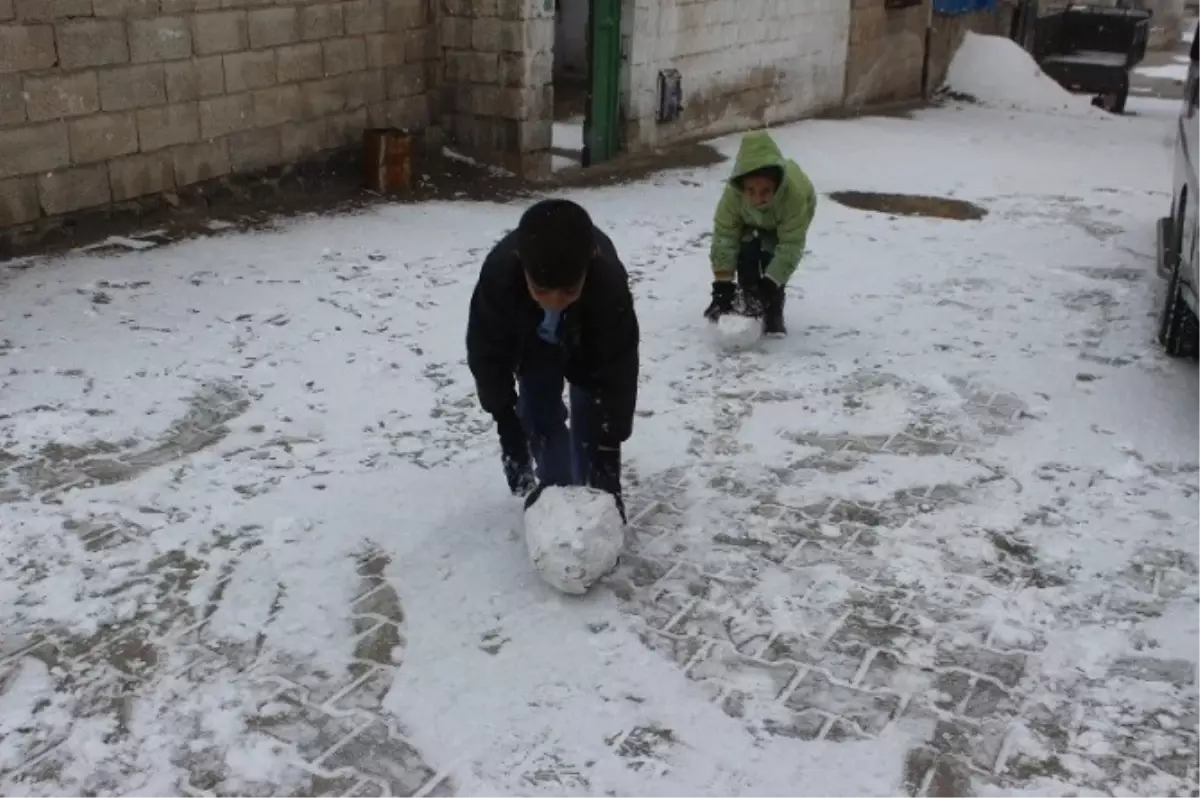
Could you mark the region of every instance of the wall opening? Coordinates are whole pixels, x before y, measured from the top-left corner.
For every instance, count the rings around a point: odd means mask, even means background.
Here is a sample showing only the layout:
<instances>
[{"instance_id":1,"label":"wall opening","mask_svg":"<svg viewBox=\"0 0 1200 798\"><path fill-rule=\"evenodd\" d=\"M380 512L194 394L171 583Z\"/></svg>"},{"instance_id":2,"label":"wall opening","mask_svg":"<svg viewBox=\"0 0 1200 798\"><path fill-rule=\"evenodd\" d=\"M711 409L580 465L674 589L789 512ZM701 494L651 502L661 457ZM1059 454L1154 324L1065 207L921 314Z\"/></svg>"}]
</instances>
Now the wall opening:
<instances>
[{"instance_id":1,"label":"wall opening","mask_svg":"<svg viewBox=\"0 0 1200 798\"><path fill-rule=\"evenodd\" d=\"M589 73L588 64L587 32L589 16L589 0L555 0L555 34L553 52L553 94L554 100L552 138L552 171L583 166L584 130L587 110Z\"/></svg>"}]
</instances>

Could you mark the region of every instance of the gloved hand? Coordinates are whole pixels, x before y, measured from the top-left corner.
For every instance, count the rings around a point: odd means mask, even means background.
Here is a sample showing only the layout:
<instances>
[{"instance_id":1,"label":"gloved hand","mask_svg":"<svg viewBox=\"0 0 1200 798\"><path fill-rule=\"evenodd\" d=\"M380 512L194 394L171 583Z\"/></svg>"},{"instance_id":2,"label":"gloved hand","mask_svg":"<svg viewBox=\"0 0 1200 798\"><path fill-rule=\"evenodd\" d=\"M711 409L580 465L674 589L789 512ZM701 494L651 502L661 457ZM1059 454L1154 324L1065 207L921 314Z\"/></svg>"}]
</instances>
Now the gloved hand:
<instances>
[{"instance_id":1,"label":"gloved hand","mask_svg":"<svg viewBox=\"0 0 1200 798\"><path fill-rule=\"evenodd\" d=\"M704 316L710 321L715 321L722 315L732 311L736 293L736 284L732 281L715 280L712 285L712 299L710 304L704 312Z\"/></svg>"},{"instance_id":2,"label":"gloved hand","mask_svg":"<svg viewBox=\"0 0 1200 798\"><path fill-rule=\"evenodd\" d=\"M528 443L515 409L495 417L500 440L504 473L511 492L516 496L525 496L536 487L536 480L533 473Z\"/></svg>"},{"instance_id":3,"label":"gloved hand","mask_svg":"<svg viewBox=\"0 0 1200 798\"><path fill-rule=\"evenodd\" d=\"M587 483L589 487L610 493L615 500L623 522L627 522L622 496L620 476L621 468L619 448L606 448L594 447L590 453Z\"/></svg>"}]
</instances>

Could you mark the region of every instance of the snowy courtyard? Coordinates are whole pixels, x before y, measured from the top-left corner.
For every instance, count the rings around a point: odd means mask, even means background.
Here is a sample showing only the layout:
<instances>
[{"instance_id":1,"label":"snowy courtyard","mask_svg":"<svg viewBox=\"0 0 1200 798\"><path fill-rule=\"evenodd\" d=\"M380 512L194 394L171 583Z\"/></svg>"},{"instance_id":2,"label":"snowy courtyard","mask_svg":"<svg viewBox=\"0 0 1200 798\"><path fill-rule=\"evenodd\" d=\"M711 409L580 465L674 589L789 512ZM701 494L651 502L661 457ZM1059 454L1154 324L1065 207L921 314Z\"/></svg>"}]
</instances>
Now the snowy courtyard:
<instances>
[{"instance_id":1,"label":"snowy courtyard","mask_svg":"<svg viewBox=\"0 0 1200 798\"><path fill-rule=\"evenodd\" d=\"M789 336L737 354L717 351L702 315L711 281L707 254L713 210L729 165L660 173L639 183L567 191L611 234L630 272L642 327L642 376L635 434L624 450L631 535L619 567L583 598L558 594L533 573L523 539L520 502L507 493L492 421L479 410L463 350L467 305L484 254L515 223L525 203L379 204L349 215L282 220L271 230L225 233L137 251L72 254L0 265L0 794L387 794L1190 795L1197 794L1197 368L1162 356L1153 339L1161 285L1154 272L1154 220L1168 212L1175 101L1130 100L1130 117L1106 116L1083 100L1069 109L1018 110L953 104L904 116L804 122L771 133L809 173L820 195L807 253L789 289ZM987 213L980 219L937 219L852 209L828 196L845 191L916 194L970 201ZM734 136L714 143L728 157L738 148Z\"/></svg>"}]
</instances>

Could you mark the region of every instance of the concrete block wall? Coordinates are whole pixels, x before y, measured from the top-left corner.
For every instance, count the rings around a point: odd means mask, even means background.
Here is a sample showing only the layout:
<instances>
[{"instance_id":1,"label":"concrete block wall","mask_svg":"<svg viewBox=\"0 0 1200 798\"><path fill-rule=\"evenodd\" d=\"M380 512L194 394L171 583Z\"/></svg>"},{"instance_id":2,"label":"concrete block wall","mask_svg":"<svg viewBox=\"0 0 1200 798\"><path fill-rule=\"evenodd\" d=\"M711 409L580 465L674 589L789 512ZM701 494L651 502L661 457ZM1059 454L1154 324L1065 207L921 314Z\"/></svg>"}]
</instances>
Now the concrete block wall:
<instances>
[{"instance_id":1,"label":"concrete block wall","mask_svg":"<svg viewBox=\"0 0 1200 798\"><path fill-rule=\"evenodd\" d=\"M1184 0L1144 0L1144 6L1152 12L1148 37L1148 48L1158 50L1173 50L1178 48L1185 17Z\"/></svg>"},{"instance_id":2,"label":"concrete block wall","mask_svg":"<svg viewBox=\"0 0 1200 798\"><path fill-rule=\"evenodd\" d=\"M552 78L555 12L553 0L442 0L440 26L441 71L439 109L443 134L450 146L485 163L499 165L527 178L538 178L549 174L553 108Z\"/></svg>"},{"instance_id":3,"label":"concrete block wall","mask_svg":"<svg viewBox=\"0 0 1200 798\"><path fill-rule=\"evenodd\" d=\"M925 55L925 38L931 10L931 0L904 8L887 8L884 0L852 0L849 49L845 82L845 106L850 109L876 104L913 100L922 97L922 78Z\"/></svg>"},{"instance_id":4,"label":"concrete block wall","mask_svg":"<svg viewBox=\"0 0 1200 798\"><path fill-rule=\"evenodd\" d=\"M177 189L200 181L301 160L324 150L357 143L367 126L426 126L430 117L429 84L437 54L429 0L0 0L0 228Z\"/></svg>"},{"instance_id":5,"label":"concrete block wall","mask_svg":"<svg viewBox=\"0 0 1200 798\"><path fill-rule=\"evenodd\" d=\"M795 119L838 106L842 103L849 28L849 0L625 0L622 8L623 50L627 60L623 90L627 148L636 151ZM682 77L684 112L677 122L657 123L659 70L678 69Z\"/></svg>"},{"instance_id":6,"label":"concrete block wall","mask_svg":"<svg viewBox=\"0 0 1200 798\"><path fill-rule=\"evenodd\" d=\"M951 60L968 32L989 35L1008 37L1016 9L1014 3L1000 2L994 10L952 16L934 15L929 45L927 84L927 90L933 91L941 87L945 80Z\"/></svg>"}]
</instances>

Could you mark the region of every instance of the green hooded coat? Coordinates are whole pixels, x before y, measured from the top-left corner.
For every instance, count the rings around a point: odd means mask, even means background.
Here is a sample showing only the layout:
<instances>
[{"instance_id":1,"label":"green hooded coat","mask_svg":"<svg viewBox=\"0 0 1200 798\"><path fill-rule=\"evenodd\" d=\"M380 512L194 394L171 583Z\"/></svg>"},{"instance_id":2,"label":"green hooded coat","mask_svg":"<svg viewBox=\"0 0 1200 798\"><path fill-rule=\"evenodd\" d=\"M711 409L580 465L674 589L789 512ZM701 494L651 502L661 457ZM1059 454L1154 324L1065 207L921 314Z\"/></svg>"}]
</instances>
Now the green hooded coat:
<instances>
[{"instance_id":1,"label":"green hooded coat","mask_svg":"<svg viewBox=\"0 0 1200 798\"><path fill-rule=\"evenodd\" d=\"M733 275L736 271L737 255L745 229L752 227L773 233L776 240L774 253L765 273L778 285L783 286L795 271L805 248L807 234L816 206L816 196L810 179L794 161L785 158L774 141L765 131L747 133L742 139L731 177L724 190L716 211L710 258L714 274ZM782 182L771 201L762 207L753 207L744 200L738 182L739 178L750 172L769 166L779 167L783 175Z\"/></svg>"}]
</instances>

